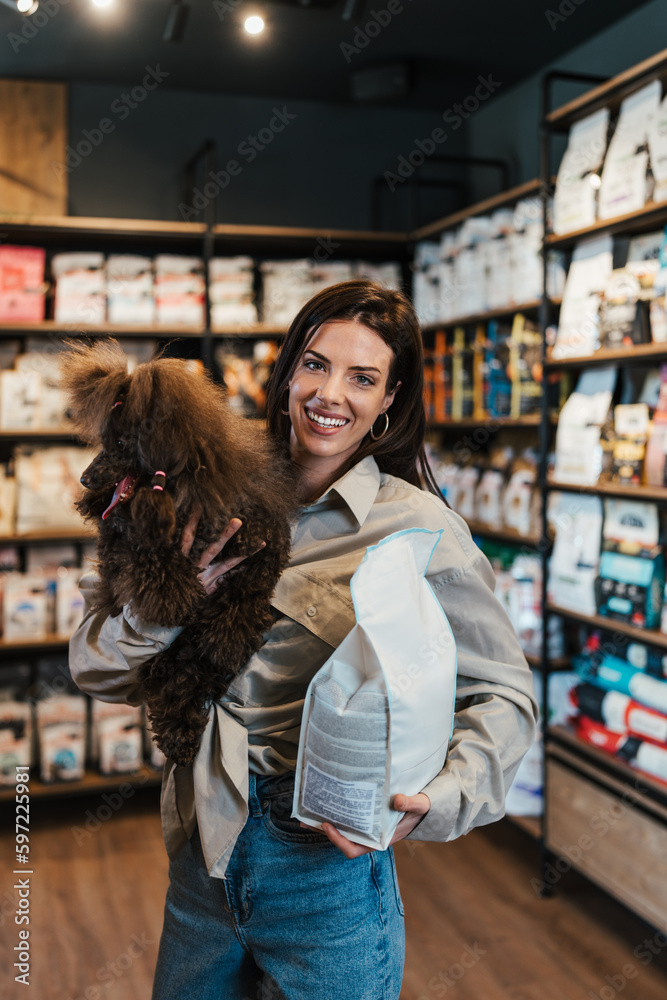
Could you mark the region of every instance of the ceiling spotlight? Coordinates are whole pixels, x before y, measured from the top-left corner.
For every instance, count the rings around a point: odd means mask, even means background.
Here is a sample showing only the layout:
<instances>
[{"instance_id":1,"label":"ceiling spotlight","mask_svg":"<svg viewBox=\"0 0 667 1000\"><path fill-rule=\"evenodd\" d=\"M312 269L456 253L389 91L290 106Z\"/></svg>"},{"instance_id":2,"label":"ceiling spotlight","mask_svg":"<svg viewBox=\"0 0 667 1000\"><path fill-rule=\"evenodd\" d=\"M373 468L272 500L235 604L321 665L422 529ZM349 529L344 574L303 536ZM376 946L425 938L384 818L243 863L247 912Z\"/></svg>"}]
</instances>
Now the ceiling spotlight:
<instances>
[{"instance_id":1,"label":"ceiling spotlight","mask_svg":"<svg viewBox=\"0 0 667 1000\"><path fill-rule=\"evenodd\" d=\"M105 7L110 6L113 0L92 0L93 4L101 8Z\"/></svg>"},{"instance_id":2,"label":"ceiling spotlight","mask_svg":"<svg viewBox=\"0 0 667 1000\"><path fill-rule=\"evenodd\" d=\"M16 6L20 13L28 16L34 14L38 8L39 5L38 0L17 0Z\"/></svg>"},{"instance_id":3,"label":"ceiling spotlight","mask_svg":"<svg viewBox=\"0 0 667 1000\"><path fill-rule=\"evenodd\" d=\"M244 24L245 31L250 34L255 35L260 33L264 30L265 24L264 19L257 15L247 17Z\"/></svg>"}]
</instances>

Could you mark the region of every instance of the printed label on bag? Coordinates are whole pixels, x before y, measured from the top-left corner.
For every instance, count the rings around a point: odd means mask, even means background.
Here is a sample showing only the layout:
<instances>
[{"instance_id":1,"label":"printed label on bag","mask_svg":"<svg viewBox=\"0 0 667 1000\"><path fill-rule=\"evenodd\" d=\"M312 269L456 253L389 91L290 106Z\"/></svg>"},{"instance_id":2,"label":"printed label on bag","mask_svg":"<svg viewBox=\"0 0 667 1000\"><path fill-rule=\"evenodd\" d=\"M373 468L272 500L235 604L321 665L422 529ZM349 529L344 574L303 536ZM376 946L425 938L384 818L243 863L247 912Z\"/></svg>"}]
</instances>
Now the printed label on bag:
<instances>
[{"instance_id":1,"label":"printed label on bag","mask_svg":"<svg viewBox=\"0 0 667 1000\"><path fill-rule=\"evenodd\" d=\"M368 834L372 833L375 808L375 800L377 788L374 783L361 781L343 781L324 772L308 761L305 770L302 798L304 809L333 823L341 823L355 830Z\"/></svg>"}]
</instances>

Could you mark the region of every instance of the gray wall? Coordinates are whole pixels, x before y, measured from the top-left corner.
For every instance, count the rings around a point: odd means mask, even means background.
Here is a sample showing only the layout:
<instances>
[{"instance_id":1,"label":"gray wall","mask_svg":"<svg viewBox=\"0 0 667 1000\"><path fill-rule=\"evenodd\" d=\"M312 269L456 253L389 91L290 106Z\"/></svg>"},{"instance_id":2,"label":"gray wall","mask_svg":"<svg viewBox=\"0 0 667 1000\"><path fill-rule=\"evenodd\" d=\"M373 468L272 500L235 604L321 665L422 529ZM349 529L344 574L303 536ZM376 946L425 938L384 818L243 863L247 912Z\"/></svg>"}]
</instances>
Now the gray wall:
<instances>
[{"instance_id":1,"label":"gray wall","mask_svg":"<svg viewBox=\"0 0 667 1000\"><path fill-rule=\"evenodd\" d=\"M133 110L122 103L121 95L131 88L75 83L70 86L70 145L75 147L85 139L83 129L98 139L99 121L106 118L114 128L69 173L71 214L180 220L180 173L183 165L208 136L218 141L218 168L235 159L240 171L219 195L219 221L235 223L358 228L371 227L370 196L372 178L397 166L399 156L411 153L415 140L428 136L439 125L446 129L440 112L361 108L310 102L231 97L156 87ZM383 194L385 228L406 228L406 184L398 184L392 195L387 185ZM250 146L239 147L249 136L280 122L274 118L274 107L296 116L250 161ZM451 198L431 196L424 199L424 222L454 209ZM461 129L447 136L447 152L461 153L466 149ZM204 220L199 214L192 221Z\"/></svg>"}]
</instances>

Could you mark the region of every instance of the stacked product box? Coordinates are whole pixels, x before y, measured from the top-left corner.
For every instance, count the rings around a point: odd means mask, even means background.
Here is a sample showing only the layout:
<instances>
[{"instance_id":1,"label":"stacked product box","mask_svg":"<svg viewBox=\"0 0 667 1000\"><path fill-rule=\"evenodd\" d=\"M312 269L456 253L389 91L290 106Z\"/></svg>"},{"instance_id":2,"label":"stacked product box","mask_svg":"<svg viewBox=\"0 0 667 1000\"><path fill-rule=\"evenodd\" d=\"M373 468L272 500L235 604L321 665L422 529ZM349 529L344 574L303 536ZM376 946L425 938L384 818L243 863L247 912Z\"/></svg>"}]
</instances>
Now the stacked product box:
<instances>
[{"instance_id":1,"label":"stacked product box","mask_svg":"<svg viewBox=\"0 0 667 1000\"><path fill-rule=\"evenodd\" d=\"M56 254L51 260L51 270L55 283L55 319L57 323L88 326L101 325L106 321L106 303L107 291L105 257L103 253L95 252L72 252Z\"/></svg>"},{"instance_id":2,"label":"stacked product box","mask_svg":"<svg viewBox=\"0 0 667 1000\"><path fill-rule=\"evenodd\" d=\"M218 257L209 260L209 291L211 318L213 328L228 325L252 325L258 322L257 308L254 299L254 260L246 255L226 258Z\"/></svg>"},{"instance_id":3,"label":"stacked product box","mask_svg":"<svg viewBox=\"0 0 667 1000\"><path fill-rule=\"evenodd\" d=\"M205 290L204 267L202 259L195 256L182 256L170 254L164 254L154 257L155 280L155 296L156 324L163 327L175 327L184 326L203 327L205 323Z\"/></svg>"},{"instance_id":4,"label":"stacked product box","mask_svg":"<svg viewBox=\"0 0 667 1000\"><path fill-rule=\"evenodd\" d=\"M581 739L667 784L667 683L664 654L638 643L615 644L594 634L587 642L581 655L575 658L574 663L580 682L571 695L578 714L574 721L575 730Z\"/></svg>"},{"instance_id":5,"label":"stacked product box","mask_svg":"<svg viewBox=\"0 0 667 1000\"><path fill-rule=\"evenodd\" d=\"M0 247L0 322L37 323L44 321L45 311L45 250L41 248L20 246L5 245Z\"/></svg>"}]
</instances>

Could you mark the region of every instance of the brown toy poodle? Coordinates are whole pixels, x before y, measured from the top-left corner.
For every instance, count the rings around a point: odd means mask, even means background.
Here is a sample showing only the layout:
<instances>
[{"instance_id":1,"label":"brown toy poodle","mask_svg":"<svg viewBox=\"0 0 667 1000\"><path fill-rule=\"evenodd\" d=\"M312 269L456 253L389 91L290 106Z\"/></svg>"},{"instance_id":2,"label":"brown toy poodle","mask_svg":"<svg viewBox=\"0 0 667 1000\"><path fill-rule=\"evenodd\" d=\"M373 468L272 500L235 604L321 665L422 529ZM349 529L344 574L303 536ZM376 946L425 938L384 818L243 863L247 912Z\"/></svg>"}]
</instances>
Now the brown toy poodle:
<instances>
[{"instance_id":1,"label":"brown toy poodle","mask_svg":"<svg viewBox=\"0 0 667 1000\"><path fill-rule=\"evenodd\" d=\"M194 760L212 703L222 697L229 682L261 645L263 632L272 627L271 595L290 554L290 519L296 508L294 484L289 460L255 423L232 414L221 386L182 360L159 358L128 371L126 356L115 339L87 345L71 341L62 356L61 379L79 435L101 450L80 478L85 490L77 509L98 527L98 583L93 609L114 617L126 605L146 623L184 627L175 642L141 668L140 687L158 746L167 757L184 766ZM220 557L249 556L224 576L210 597L197 578L197 563L204 549L217 539L232 517L239 517L244 524L227 543ZM194 542L187 557L181 550L183 529L196 512L201 512Z\"/></svg>"}]
</instances>

